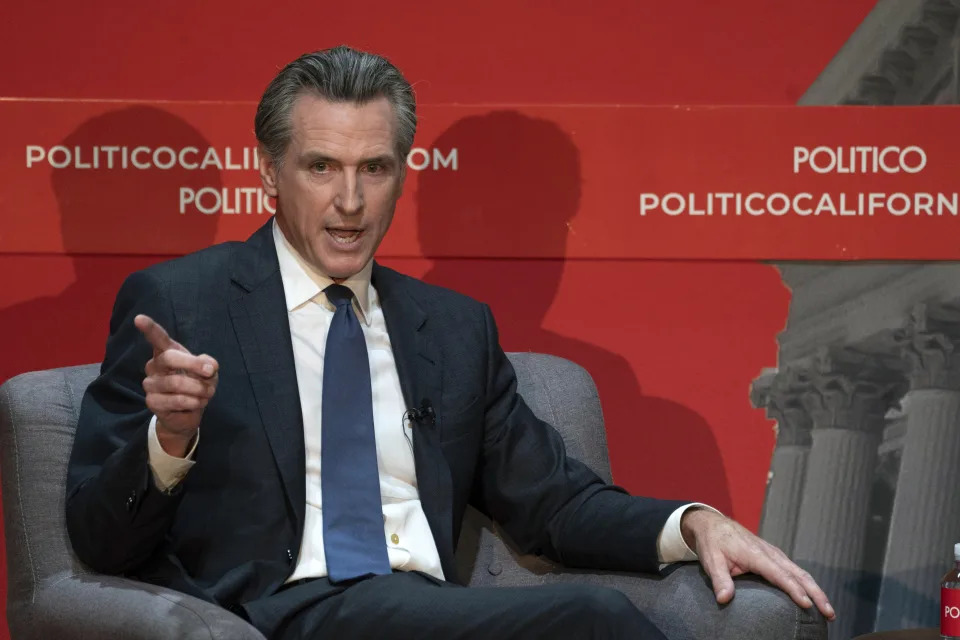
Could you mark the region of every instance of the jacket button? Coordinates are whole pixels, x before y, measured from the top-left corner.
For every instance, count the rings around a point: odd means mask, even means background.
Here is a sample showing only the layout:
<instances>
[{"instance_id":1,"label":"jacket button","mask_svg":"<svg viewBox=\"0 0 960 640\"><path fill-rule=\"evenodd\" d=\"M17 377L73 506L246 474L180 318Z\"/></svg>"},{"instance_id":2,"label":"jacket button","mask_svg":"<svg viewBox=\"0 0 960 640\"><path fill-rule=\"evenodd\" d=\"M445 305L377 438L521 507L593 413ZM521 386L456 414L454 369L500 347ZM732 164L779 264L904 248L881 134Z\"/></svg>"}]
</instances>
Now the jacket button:
<instances>
[{"instance_id":1,"label":"jacket button","mask_svg":"<svg viewBox=\"0 0 960 640\"><path fill-rule=\"evenodd\" d=\"M292 550L288 548L286 551L286 556L287 554L288 561L292 562L294 559L292 552Z\"/></svg>"},{"instance_id":2,"label":"jacket button","mask_svg":"<svg viewBox=\"0 0 960 640\"><path fill-rule=\"evenodd\" d=\"M502 572L502 567L501 563L497 562L492 562L488 567L488 571L491 575L496 576L500 575Z\"/></svg>"},{"instance_id":3,"label":"jacket button","mask_svg":"<svg viewBox=\"0 0 960 640\"><path fill-rule=\"evenodd\" d=\"M136 493L134 490L128 497L126 501L125 506L128 511L132 511L136 500Z\"/></svg>"}]
</instances>

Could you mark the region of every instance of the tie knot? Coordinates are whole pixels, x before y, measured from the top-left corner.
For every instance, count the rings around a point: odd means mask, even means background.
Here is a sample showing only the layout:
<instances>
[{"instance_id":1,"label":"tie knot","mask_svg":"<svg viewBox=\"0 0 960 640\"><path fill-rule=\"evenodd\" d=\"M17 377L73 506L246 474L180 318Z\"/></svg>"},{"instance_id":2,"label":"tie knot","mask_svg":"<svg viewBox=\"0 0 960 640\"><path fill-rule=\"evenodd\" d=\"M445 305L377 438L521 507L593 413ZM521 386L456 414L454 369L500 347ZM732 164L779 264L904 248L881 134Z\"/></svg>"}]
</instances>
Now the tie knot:
<instances>
[{"instance_id":1,"label":"tie knot","mask_svg":"<svg viewBox=\"0 0 960 640\"><path fill-rule=\"evenodd\" d=\"M351 303L353 296L353 292L346 286L338 284L332 284L325 288L323 291L329 301L337 307L348 305Z\"/></svg>"}]
</instances>

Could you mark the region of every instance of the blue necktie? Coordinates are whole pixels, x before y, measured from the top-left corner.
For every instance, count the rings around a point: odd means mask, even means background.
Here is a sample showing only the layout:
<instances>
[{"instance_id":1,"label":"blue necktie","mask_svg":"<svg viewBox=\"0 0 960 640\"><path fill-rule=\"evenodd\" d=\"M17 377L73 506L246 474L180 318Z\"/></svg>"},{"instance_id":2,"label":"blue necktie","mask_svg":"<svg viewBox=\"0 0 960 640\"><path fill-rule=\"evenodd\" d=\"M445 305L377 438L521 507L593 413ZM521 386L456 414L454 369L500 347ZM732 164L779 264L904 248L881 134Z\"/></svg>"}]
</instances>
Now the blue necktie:
<instances>
[{"instance_id":1,"label":"blue necktie","mask_svg":"<svg viewBox=\"0 0 960 640\"><path fill-rule=\"evenodd\" d=\"M334 284L323 290L326 296L336 307L327 336L322 386L321 469L322 515L324 546L329 580L334 583L375 575L391 573L385 539L377 460L368 354L361 327L352 307L353 293L346 286Z\"/></svg>"}]
</instances>

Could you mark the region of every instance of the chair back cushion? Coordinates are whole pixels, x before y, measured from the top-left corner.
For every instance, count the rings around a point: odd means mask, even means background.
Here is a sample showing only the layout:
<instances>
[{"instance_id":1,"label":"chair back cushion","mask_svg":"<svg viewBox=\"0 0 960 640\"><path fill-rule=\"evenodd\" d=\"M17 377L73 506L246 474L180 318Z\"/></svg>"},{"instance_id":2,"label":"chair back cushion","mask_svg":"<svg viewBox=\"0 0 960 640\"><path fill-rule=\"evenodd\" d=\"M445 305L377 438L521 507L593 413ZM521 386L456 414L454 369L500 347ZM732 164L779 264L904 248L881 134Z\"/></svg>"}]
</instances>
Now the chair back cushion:
<instances>
[{"instance_id":1,"label":"chair back cushion","mask_svg":"<svg viewBox=\"0 0 960 640\"><path fill-rule=\"evenodd\" d=\"M612 481L605 432L598 394L592 378L582 367L565 359L543 354L525 352L507 354L517 373L519 392L537 417L556 427L564 441L568 455L583 462L607 482ZM472 508L468 508L457 550L457 562L460 579L466 581L472 586L528 586L566 580L570 575L561 573L562 569L547 560L531 556L520 556L494 523Z\"/></svg>"},{"instance_id":2,"label":"chair back cushion","mask_svg":"<svg viewBox=\"0 0 960 640\"><path fill-rule=\"evenodd\" d=\"M81 398L87 386L99 373L99 365L84 365L22 374L7 381L0 389L0 456L8 579L8 609L15 608L16 603L31 603L42 585L61 576L85 572L84 568L73 554L66 531L64 502L67 464L73 442Z\"/></svg>"}]
</instances>

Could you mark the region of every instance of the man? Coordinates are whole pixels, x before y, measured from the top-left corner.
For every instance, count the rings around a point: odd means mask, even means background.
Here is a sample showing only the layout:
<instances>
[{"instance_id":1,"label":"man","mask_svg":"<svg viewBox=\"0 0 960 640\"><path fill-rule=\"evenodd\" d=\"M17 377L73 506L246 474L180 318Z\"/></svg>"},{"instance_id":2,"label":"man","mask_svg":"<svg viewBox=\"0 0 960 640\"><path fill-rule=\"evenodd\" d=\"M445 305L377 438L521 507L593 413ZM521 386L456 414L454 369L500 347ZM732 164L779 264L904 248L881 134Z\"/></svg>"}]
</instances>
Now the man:
<instances>
[{"instance_id":1,"label":"man","mask_svg":"<svg viewBox=\"0 0 960 640\"><path fill-rule=\"evenodd\" d=\"M256 114L263 187L277 202L277 215L245 243L225 243L131 275L118 293L102 371L85 396L67 480L67 524L75 552L102 573L125 573L219 603L251 621L269 638L368 637L556 638L661 638L665 637L618 591L565 585L527 589L467 589L454 585L453 554L468 502L495 518L525 552L541 553L570 566L655 572L662 563L698 558L711 577L718 603L733 598L732 575L755 571L788 592L799 605L833 613L818 586L780 552L708 507L629 496L566 456L557 431L534 417L519 395L488 307L462 296L409 278L375 264L372 257L389 227L402 188L416 124L413 90L385 59L342 47L303 56L283 69L266 90Z\"/></svg>"}]
</instances>

